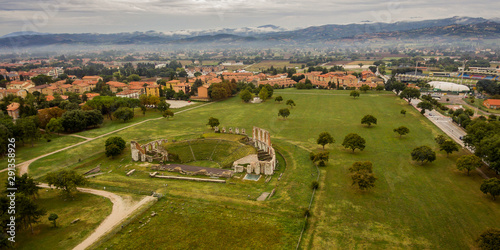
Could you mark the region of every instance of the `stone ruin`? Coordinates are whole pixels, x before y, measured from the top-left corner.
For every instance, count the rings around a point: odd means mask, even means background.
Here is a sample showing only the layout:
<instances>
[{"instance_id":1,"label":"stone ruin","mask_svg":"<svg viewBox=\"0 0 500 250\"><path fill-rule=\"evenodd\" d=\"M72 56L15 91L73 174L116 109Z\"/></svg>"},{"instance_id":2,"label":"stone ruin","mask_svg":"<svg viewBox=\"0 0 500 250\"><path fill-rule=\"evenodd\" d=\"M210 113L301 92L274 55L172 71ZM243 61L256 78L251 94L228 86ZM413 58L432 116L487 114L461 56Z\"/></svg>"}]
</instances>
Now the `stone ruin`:
<instances>
[{"instance_id":1,"label":"stone ruin","mask_svg":"<svg viewBox=\"0 0 500 250\"><path fill-rule=\"evenodd\" d=\"M221 129L217 126L215 127L214 128L214 132L228 133L233 134L246 135L246 130L243 128L237 128L237 127L233 129L231 126L227 131L225 127L222 127Z\"/></svg>"},{"instance_id":2,"label":"stone ruin","mask_svg":"<svg viewBox=\"0 0 500 250\"><path fill-rule=\"evenodd\" d=\"M135 161L151 162L155 160L162 162L168 161L168 152L160 145L169 141L164 139L153 141L142 145L134 141L131 141L131 151L132 159Z\"/></svg>"},{"instance_id":3,"label":"stone ruin","mask_svg":"<svg viewBox=\"0 0 500 250\"><path fill-rule=\"evenodd\" d=\"M251 142L254 147L258 149L258 156L259 160L250 162L250 164L240 165L236 162L233 163L233 168L236 173L245 171L245 168L247 173L251 173L268 175L272 175L276 167L276 158L275 151L272 145L270 138L270 133L266 130L257 127L253 127ZM244 129L241 130L244 132Z\"/></svg>"}]
</instances>

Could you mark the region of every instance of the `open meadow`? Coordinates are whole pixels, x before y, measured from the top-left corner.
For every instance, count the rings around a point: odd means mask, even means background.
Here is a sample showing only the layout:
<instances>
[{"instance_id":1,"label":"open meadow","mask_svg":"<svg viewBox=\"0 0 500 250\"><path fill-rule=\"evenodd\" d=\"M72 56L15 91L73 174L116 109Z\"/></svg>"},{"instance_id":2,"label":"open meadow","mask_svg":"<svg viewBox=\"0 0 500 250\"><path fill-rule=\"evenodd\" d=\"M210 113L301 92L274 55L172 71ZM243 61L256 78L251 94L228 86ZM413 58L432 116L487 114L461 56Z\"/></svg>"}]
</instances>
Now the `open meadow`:
<instances>
[{"instance_id":1,"label":"open meadow","mask_svg":"<svg viewBox=\"0 0 500 250\"><path fill-rule=\"evenodd\" d=\"M41 181L47 172L65 168L84 173L100 164L103 174L90 179L90 187L137 194L149 194L153 191L164 195L157 203L134 219L121 230L96 247L100 249L147 248L180 248L225 249L248 248L287 249L295 248L304 225L303 211L309 204L312 192L310 185L317 177L316 168L309 159L309 151L320 152L321 148L316 142L318 134L325 131L330 133L336 141L333 145L327 145L325 149L330 152L330 160L326 167L321 167L319 190L314 199L310 217L300 246L304 249L348 249L352 248L385 249L389 248L440 249L460 249L473 247L475 238L487 228L500 224L500 203L483 194L479 189L482 178L474 172L469 176L456 170L454 161L467 151L462 150L447 157L445 153L437 152L437 161L423 165L411 161L410 151L417 146L426 145L438 151L434 138L441 131L405 102L390 92L368 92L355 99L349 96L349 91L284 89L274 91L274 96L282 95L285 101L278 104L272 99L260 104L246 104L236 97L178 114L172 119L153 120L36 161L30 167L30 174ZM146 142L160 138L180 140L195 139L212 131L206 124L209 117L219 118L222 127L245 128L249 135L253 125L268 130L274 147L284 156L277 172L267 184L262 177L258 182L241 180L241 174L223 184L149 178L150 164L131 161L129 143L123 154L111 159L104 156L104 141L110 136L121 136L127 143L131 141ZM351 185L348 169L355 161L372 161L377 180L374 188L363 192ZM366 139L366 149L354 152L341 147L343 137L350 133L357 133ZM285 102L290 98L298 105L290 109L291 113L287 119L278 118L278 110L286 107ZM378 124L369 128L359 122L366 113L378 117ZM255 200L263 192L269 192L275 188L277 193L263 203ZM411 129L409 134L400 138L392 130L403 125ZM89 137L105 134L96 128ZM137 170L132 176L125 176L130 169ZM402 109L407 111L406 117L399 113ZM153 211L158 215L150 217Z\"/></svg>"}]
</instances>

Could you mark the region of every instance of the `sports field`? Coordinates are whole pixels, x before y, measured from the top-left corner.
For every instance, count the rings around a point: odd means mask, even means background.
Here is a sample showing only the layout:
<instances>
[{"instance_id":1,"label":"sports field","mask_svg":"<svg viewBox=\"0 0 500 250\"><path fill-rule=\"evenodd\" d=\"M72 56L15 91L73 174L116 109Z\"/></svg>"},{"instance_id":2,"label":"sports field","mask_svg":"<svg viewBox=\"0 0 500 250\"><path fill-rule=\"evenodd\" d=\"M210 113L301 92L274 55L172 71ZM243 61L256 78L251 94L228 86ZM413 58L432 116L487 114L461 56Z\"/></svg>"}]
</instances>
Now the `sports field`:
<instances>
[{"instance_id":1,"label":"sports field","mask_svg":"<svg viewBox=\"0 0 500 250\"><path fill-rule=\"evenodd\" d=\"M269 183L244 181L232 178L227 184L201 183L152 179L148 177L149 167L143 163L135 163L130 160L130 150L126 149L122 155L112 159L104 157L104 137L35 162L30 166L30 173L41 179L48 172L63 168L71 168L84 172L100 163L105 174L92 179L91 186L95 188L106 186L106 190L136 193L155 191L166 195L160 201L98 248L116 249L154 246L160 248L249 248L290 249L295 247L304 223L302 210L308 206L311 195L310 183L316 179L316 169L309 160L308 152L322 150L315 140L320 132L326 131L333 135L337 143L325 146L330 152L330 160L326 167L321 168L320 188L313 202L312 213L300 247L306 249L348 249L352 248L381 249L394 248L437 249L460 249L473 247L475 238L488 227L500 225L500 202L494 202L478 190L482 179L474 172L469 176L456 170L454 162L464 151L449 155L438 153L437 161L423 166L410 160L410 151L417 146L426 145L438 150L433 138L440 133L437 128L406 103L389 92L368 92L355 99L349 96L349 91L305 90L286 89L275 91L274 96L281 95L284 100L293 99L297 106L291 109L291 114L287 119L277 118L278 110L287 107L284 103L277 103L272 100L259 104L246 104L236 97L176 115L173 119L154 120L116 133L127 141L146 141L161 138L181 140L198 138L211 130L205 125L211 116L220 119L221 126L245 128L248 134L253 125L270 131L273 144L284 156L287 164L277 173L285 173L279 182L276 175ZM362 192L352 186L347 169L356 161L372 161L377 179L374 189ZM367 140L365 151L352 153L341 146L344 136L350 133L357 133ZM366 113L378 117L378 124L368 128L359 123ZM268 192L276 187L276 194L269 201L260 202L254 200L263 192ZM400 138L392 130L403 125L410 129L410 133ZM130 177L124 174L133 167L139 170ZM158 214L142 227L154 210ZM401 108L407 111L406 117L400 114Z\"/></svg>"}]
</instances>

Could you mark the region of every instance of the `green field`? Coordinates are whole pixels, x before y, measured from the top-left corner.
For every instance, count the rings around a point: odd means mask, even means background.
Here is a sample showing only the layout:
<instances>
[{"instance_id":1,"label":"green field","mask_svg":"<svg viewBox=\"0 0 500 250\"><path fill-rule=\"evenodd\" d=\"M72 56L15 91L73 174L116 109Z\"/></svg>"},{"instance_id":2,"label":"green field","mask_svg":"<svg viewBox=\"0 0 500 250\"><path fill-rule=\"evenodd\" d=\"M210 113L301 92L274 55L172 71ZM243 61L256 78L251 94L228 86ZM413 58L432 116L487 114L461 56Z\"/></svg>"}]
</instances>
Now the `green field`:
<instances>
[{"instance_id":1,"label":"green field","mask_svg":"<svg viewBox=\"0 0 500 250\"><path fill-rule=\"evenodd\" d=\"M308 206L311 195L310 183L316 178L316 169L309 160L309 152L322 149L315 141L319 133L325 131L330 132L336 140L336 144L325 146L330 152L330 160L326 167L321 168L320 189L313 202L312 214L300 248L326 249L375 248L460 249L473 247L475 238L488 227L500 225L500 204L480 192L481 177L474 172L469 177L455 169L455 159L466 152L462 150L449 156L439 152L436 162L422 166L411 161L409 152L417 146L426 145L438 150L433 138L440 133L438 129L404 101L389 92L369 92L356 99L349 97L349 91L305 90L286 89L275 91L275 95L282 95L285 100L293 99L297 105L287 119L277 118L278 110L287 106L270 101L260 104L244 104L236 97L176 115L173 120L159 119L112 134L126 140L147 141L160 138L173 139L194 139L211 131L205 124L210 116L220 119L221 126L245 128L249 135L253 125L270 131L274 147L284 155L287 165L281 167L269 183L262 178L257 182L241 180L242 174L228 180L227 184L199 183L149 178L150 167L148 163L132 162L128 146L121 156L111 159L104 156L104 137L34 162L30 168L30 173L39 178L48 172L63 168L73 168L82 173L100 164L104 174L91 179L92 187L139 194L154 191L165 194L163 198L99 248L117 249L153 246L160 248L249 248L290 249L295 247L304 223L301 211ZM351 185L347 169L356 161L372 161L377 179L375 188L362 193ZM364 151L354 153L341 147L342 139L349 133L357 133L366 139L366 147ZM369 128L360 124L361 117L369 113L378 118L378 124ZM263 192L269 192L276 187L276 194L269 200L261 203L254 200ZM402 125L410 128L410 134L400 138L391 130ZM152 211L160 214L141 226ZM134 168L138 171L127 177L126 172ZM400 114L401 109L408 110L405 117ZM276 180L279 173L284 173L280 181Z\"/></svg>"}]
</instances>

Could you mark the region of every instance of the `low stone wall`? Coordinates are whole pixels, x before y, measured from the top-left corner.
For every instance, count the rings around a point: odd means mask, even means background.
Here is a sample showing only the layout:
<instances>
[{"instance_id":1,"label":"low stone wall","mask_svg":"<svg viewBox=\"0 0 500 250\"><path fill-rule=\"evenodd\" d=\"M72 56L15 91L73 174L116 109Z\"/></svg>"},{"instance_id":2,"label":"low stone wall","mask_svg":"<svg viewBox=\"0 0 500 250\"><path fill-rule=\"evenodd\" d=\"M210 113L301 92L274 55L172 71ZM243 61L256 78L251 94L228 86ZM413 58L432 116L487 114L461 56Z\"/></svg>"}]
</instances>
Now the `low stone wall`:
<instances>
[{"instance_id":1,"label":"low stone wall","mask_svg":"<svg viewBox=\"0 0 500 250\"><path fill-rule=\"evenodd\" d=\"M207 182L222 183L226 183L226 180L208 179L197 178L189 177L168 176L167 176L156 175L152 177L156 178L171 179L186 180L202 182Z\"/></svg>"},{"instance_id":2,"label":"low stone wall","mask_svg":"<svg viewBox=\"0 0 500 250\"><path fill-rule=\"evenodd\" d=\"M194 166L178 164L168 164L166 165L162 165L152 166L151 169L157 171L163 171L176 172L187 175L203 175L207 176L220 177L229 178L233 176L233 171L231 170L215 168L211 168Z\"/></svg>"}]
</instances>

